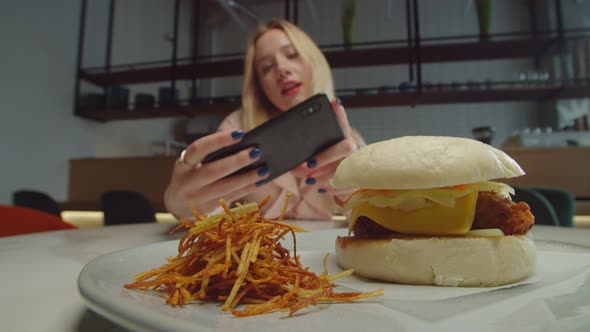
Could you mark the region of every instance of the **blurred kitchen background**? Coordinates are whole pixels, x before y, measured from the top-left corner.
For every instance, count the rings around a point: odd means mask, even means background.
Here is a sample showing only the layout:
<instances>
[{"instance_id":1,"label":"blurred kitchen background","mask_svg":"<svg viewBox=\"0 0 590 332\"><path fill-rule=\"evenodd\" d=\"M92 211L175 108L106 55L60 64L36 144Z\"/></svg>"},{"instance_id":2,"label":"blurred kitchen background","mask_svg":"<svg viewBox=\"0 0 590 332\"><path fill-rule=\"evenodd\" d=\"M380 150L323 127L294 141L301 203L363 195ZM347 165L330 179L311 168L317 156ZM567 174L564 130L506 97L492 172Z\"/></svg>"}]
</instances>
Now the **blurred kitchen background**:
<instances>
[{"instance_id":1,"label":"blurred kitchen background","mask_svg":"<svg viewBox=\"0 0 590 332\"><path fill-rule=\"evenodd\" d=\"M575 148L574 156L553 150L522 159L526 165L557 167L553 174L574 173L572 190L580 202L590 199L589 177L567 169L574 163L588 165L590 93L590 1L580 0L298 0L283 1L263 0L58 0L54 1L26 0L0 3L0 33L3 44L0 54L0 107L4 115L0 123L2 159L0 177L0 204L11 204L13 192L26 188L45 192L61 203L64 209L97 210L99 193L108 189L128 189L144 192L161 212L161 192L168 179L172 159L192 140L215 130L218 123L238 105L241 86L241 60L248 34L259 23L274 17L285 17L299 25L323 48L332 66L337 92L347 110L350 122L369 143L406 135L441 135L477 138L520 155L521 149ZM540 185L561 185L554 179Z\"/></svg>"}]
</instances>

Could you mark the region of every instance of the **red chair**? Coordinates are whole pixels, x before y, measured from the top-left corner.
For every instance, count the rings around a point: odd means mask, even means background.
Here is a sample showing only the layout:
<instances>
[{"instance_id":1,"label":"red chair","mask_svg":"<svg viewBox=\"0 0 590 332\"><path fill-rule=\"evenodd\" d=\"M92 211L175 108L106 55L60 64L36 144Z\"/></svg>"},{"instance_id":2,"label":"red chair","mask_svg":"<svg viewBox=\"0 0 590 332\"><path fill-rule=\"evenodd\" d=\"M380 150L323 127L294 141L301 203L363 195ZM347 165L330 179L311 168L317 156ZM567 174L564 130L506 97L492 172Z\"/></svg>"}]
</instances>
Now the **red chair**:
<instances>
[{"instance_id":1,"label":"red chair","mask_svg":"<svg viewBox=\"0 0 590 332\"><path fill-rule=\"evenodd\" d=\"M51 214L29 208L13 206L6 206L0 205L0 237L26 234L49 231L71 229L76 229L77 227L71 224L64 222L61 218Z\"/></svg>"}]
</instances>

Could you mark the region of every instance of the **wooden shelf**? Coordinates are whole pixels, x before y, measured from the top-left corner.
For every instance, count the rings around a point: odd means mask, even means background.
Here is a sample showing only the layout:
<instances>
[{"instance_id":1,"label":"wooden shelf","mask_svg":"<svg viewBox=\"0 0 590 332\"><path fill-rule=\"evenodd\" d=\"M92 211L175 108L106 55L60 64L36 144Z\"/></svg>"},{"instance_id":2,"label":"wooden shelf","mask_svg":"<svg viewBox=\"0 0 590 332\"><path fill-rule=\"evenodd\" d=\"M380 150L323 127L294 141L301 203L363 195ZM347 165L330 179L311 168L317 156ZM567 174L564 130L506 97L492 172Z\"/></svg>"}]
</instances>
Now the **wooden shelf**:
<instances>
[{"instance_id":1,"label":"wooden shelf","mask_svg":"<svg viewBox=\"0 0 590 332\"><path fill-rule=\"evenodd\" d=\"M457 43L440 45L422 46L420 50L421 54L422 62L426 63L443 62L464 61L487 60L517 58L534 57L538 56L555 54L558 50L557 46L558 42L558 38L539 38L535 39L531 39L507 41L468 43Z\"/></svg>"},{"instance_id":2,"label":"wooden shelf","mask_svg":"<svg viewBox=\"0 0 590 332\"><path fill-rule=\"evenodd\" d=\"M536 86L516 88L497 88L473 90L454 90L426 91L420 94L413 92L383 94L339 95L346 108L366 108L396 106L427 105L432 104L465 103L493 102L502 101L534 101L557 97L562 98L590 98L590 85L584 86ZM118 111L108 110L80 110L77 115L97 121L124 120L169 117L191 117L201 114L210 114L225 115L240 107L239 103L217 102L211 104L193 105L180 105L176 107L146 109L142 110L122 110Z\"/></svg>"},{"instance_id":3,"label":"wooden shelf","mask_svg":"<svg viewBox=\"0 0 590 332\"><path fill-rule=\"evenodd\" d=\"M198 115L208 114L223 115L229 114L232 111L237 109L241 106L237 103L218 102L210 104L190 104L186 105L180 104L176 106L157 107L137 109L126 109L114 110L98 108L99 109L82 109L78 110L77 114L82 117L101 122L117 120L129 120L178 117L192 117Z\"/></svg>"},{"instance_id":4,"label":"wooden shelf","mask_svg":"<svg viewBox=\"0 0 590 332\"><path fill-rule=\"evenodd\" d=\"M204 62L193 64L181 64L174 67L167 65L148 68L141 68L133 69L133 64L123 70L112 69L109 73L103 70L81 70L80 78L100 86L110 86L153 82L199 78L238 76L243 74L243 58L222 61ZM457 43L430 45L421 45L419 52L422 63L489 60L496 59L531 57L551 54L556 50L557 38L537 38L506 41L466 43ZM342 51L330 51L324 52L332 68L341 68L386 65L395 65L408 64L412 49L405 47L382 47L378 48L364 48Z\"/></svg>"},{"instance_id":5,"label":"wooden shelf","mask_svg":"<svg viewBox=\"0 0 590 332\"><path fill-rule=\"evenodd\" d=\"M82 69L80 73L80 78L100 86L108 86L134 84L164 81L170 81L174 78L178 80L196 78L223 77L241 75L243 68L243 59L231 60L177 65L175 69L169 65L149 68L112 71L108 73L103 71L95 73Z\"/></svg>"},{"instance_id":6,"label":"wooden shelf","mask_svg":"<svg viewBox=\"0 0 590 332\"><path fill-rule=\"evenodd\" d=\"M556 51L555 46L557 39L553 38L538 38L521 40L489 42L465 43L455 43L432 45L421 45L419 52L422 63L471 61L531 57L551 54ZM410 50L406 47L399 47L395 48L378 48L343 51L326 52L326 57L332 68L340 68L362 66L387 65L393 65L408 64L410 57Z\"/></svg>"},{"instance_id":7,"label":"wooden shelf","mask_svg":"<svg viewBox=\"0 0 590 332\"><path fill-rule=\"evenodd\" d=\"M559 91L558 92L558 96L561 98L589 98L590 96L590 85L585 85L587 86L570 86L566 87ZM590 84L590 81L587 82Z\"/></svg>"},{"instance_id":8,"label":"wooden shelf","mask_svg":"<svg viewBox=\"0 0 590 332\"><path fill-rule=\"evenodd\" d=\"M412 105L423 104L423 105L434 104L459 103L470 103L502 101L518 101L537 100L549 97L560 92L560 88L554 87L529 87L531 88L464 90L438 91L427 91L420 94L412 92L391 94L361 95L340 96L343 103L347 108L366 107L378 107ZM590 87L585 90L586 95L590 95Z\"/></svg>"}]
</instances>

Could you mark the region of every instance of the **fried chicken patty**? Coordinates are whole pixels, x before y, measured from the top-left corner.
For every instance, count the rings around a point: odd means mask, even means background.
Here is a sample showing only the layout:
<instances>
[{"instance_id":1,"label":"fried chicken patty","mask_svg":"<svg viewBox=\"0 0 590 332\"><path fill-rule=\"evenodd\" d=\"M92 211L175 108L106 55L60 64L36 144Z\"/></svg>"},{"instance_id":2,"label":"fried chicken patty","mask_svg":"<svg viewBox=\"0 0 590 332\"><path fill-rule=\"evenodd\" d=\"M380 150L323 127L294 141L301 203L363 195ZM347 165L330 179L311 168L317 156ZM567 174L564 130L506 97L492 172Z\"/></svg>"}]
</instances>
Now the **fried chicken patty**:
<instances>
[{"instance_id":1,"label":"fried chicken patty","mask_svg":"<svg viewBox=\"0 0 590 332\"><path fill-rule=\"evenodd\" d=\"M511 199L500 196L492 192L479 192L478 197L473 225L470 229L476 229L497 228L502 230L505 235L519 235L526 234L534 225L534 217L531 212L529 205L523 202L515 203ZM368 217L362 216L359 217L352 230L355 236L361 238L376 238L388 236L397 233L374 222Z\"/></svg>"},{"instance_id":2,"label":"fried chicken patty","mask_svg":"<svg viewBox=\"0 0 590 332\"><path fill-rule=\"evenodd\" d=\"M534 225L535 220L528 204L524 202L515 203L511 199L503 197L491 192L480 192L477 199L475 218L471 229L499 228L507 235L521 235L527 233Z\"/></svg>"}]
</instances>

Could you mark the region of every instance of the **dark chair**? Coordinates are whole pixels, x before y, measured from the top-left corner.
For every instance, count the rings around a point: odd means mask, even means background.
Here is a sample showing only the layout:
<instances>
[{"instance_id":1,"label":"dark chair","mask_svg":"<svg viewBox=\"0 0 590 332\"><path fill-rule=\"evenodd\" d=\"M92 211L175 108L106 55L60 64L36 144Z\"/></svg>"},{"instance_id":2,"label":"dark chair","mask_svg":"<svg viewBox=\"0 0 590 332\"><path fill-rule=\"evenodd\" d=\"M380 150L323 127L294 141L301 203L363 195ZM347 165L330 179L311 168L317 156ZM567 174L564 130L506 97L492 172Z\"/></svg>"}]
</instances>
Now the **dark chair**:
<instances>
[{"instance_id":1,"label":"dark chair","mask_svg":"<svg viewBox=\"0 0 590 332\"><path fill-rule=\"evenodd\" d=\"M515 193L513 200L515 202L519 202L523 201L529 205L532 213L535 217L535 224L542 225L560 226L560 222L553 206L546 197L534 189L526 187L514 187Z\"/></svg>"},{"instance_id":2,"label":"dark chair","mask_svg":"<svg viewBox=\"0 0 590 332\"><path fill-rule=\"evenodd\" d=\"M4 206L0 205L0 237L26 234L49 231L71 229L75 229L78 227L65 222L60 218L52 214L30 208L17 206Z\"/></svg>"},{"instance_id":3,"label":"dark chair","mask_svg":"<svg viewBox=\"0 0 590 332\"><path fill-rule=\"evenodd\" d=\"M138 223L145 223L156 222L156 212L149 200L141 193L133 191L117 190L104 192L101 196L101 207L104 214L104 222L105 226L112 225Z\"/></svg>"},{"instance_id":4,"label":"dark chair","mask_svg":"<svg viewBox=\"0 0 590 332\"><path fill-rule=\"evenodd\" d=\"M43 192L31 190L21 190L13 192L13 205L17 206L26 207L49 213L59 217L61 217L61 209L57 202L53 198L47 194Z\"/></svg>"},{"instance_id":5,"label":"dark chair","mask_svg":"<svg viewBox=\"0 0 590 332\"><path fill-rule=\"evenodd\" d=\"M573 227L573 222L575 214L575 205L576 207L575 197L572 193L566 190L560 188L538 187L531 187L531 188L545 197L550 203L554 209L559 221L560 225L566 227Z\"/></svg>"}]
</instances>

